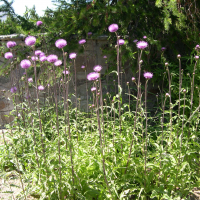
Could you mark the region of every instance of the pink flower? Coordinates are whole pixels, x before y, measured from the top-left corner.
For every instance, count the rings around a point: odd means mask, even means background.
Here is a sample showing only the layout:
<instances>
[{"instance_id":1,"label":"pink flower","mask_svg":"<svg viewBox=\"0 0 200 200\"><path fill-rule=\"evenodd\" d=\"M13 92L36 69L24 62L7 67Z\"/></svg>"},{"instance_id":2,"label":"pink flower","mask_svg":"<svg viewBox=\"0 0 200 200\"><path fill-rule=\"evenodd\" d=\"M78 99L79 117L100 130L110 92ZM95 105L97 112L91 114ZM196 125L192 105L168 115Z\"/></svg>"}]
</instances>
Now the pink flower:
<instances>
[{"instance_id":1,"label":"pink flower","mask_svg":"<svg viewBox=\"0 0 200 200\"><path fill-rule=\"evenodd\" d=\"M167 48L163 47L162 46L161 51L165 51L166 49Z\"/></svg>"},{"instance_id":2,"label":"pink flower","mask_svg":"<svg viewBox=\"0 0 200 200\"><path fill-rule=\"evenodd\" d=\"M135 81L135 77L132 77L132 81Z\"/></svg>"},{"instance_id":3,"label":"pink flower","mask_svg":"<svg viewBox=\"0 0 200 200\"><path fill-rule=\"evenodd\" d=\"M6 59L10 59L13 58L13 54L10 52L6 52L4 56Z\"/></svg>"},{"instance_id":4,"label":"pink flower","mask_svg":"<svg viewBox=\"0 0 200 200\"><path fill-rule=\"evenodd\" d=\"M69 71L65 70L64 72L63 70L63 74L69 74Z\"/></svg>"},{"instance_id":5,"label":"pink flower","mask_svg":"<svg viewBox=\"0 0 200 200\"><path fill-rule=\"evenodd\" d=\"M132 42L137 43L138 40L136 39Z\"/></svg>"},{"instance_id":6,"label":"pink flower","mask_svg":"<svg viewBox=\"0 0 200 200\"><path fill-rule=\"evenodd\" d=\"M42 25L44 23L41 21L37 21L36 24L38 26Z\"/></svg>"},{"instance_id":7,"label":"pink flower","mask_svg":"<svg viewBox=\"0 0 200 200\"><path fill-rule=\"evenodd\" d=\"M39 87L38 85L38 90L42 90L40 91L44 90L44 86L40 85Z\"/></svg>"},{"instance_id":8,"label":"pink flower","mask_svg":"<svg viewBox=\"0 0 200 200\"><path fill-rule=\"evenodd\" d=\"M141 49L145 49L148 45L148 43L144 41L141 41L137 42L137 48Z\"/></svg>"},{"instance_id":9,"label":"pink flower","mask_svg":"<svg viewBox=\"0 0 200 200\"><path fill-rule=\"evenodd\" d=\"M47 57L47 61L53 63L57 61L58 59L57 55L52 54Z\"/></svg>"},{"instance_id":10,"label":"pink flower","mask_svg":"<svg viewBox=\"0 0 200 200\"><path fill-rule=\"evenodd\" d=\"M91 90L92 92L96 91L96 87L92 87Z\"/></svg>"},{"instance_id":11,"label":"pink flower","mask_svg":"<svg viewBox=\"0 0 200 200\"><path fill-rule=\"evenodd\" d=\"M15 45L16 47L16 42L12 41L8 41L7 43L7 47L10 48L14 47Z\"/></svg>"},{"instance_id":12,"label":"pink flower","mask_svg":"<svg viewBox=\"0 0 200 200\"><path fill-rule=\"evenodd\" d=\"M31 66L31 62L30 61L25 59L26 60L22 60L20 64L21 68L27 69Z\"/></svg>"},{"instance_id":13,"label":"pink flower","mask_svg":"<svg viewBox=\"0 0 200 200\"><path fill-rule=\"evenodd\" d=\"M63 39L58 39L55 43L55 45L56 47L61 49L62 48L66 46L67 45L67 41Z\"/></svg>"},{"instance_id":14,"label":"pink flower","mask_svg":"<svg viewBox=\"0 0 200 200\"><path fill-rule=\"evenodd\" d=\"M27 46L31 46L35 44L36 40L37 39L33 36L29 36L25 39L25 43Z\"/></svg>"},{"instance_id":15,"label":"pink flower","mask_svg":"<svg viewBox=\"0 0 200 200\"><path fill-rule=\"evenodd\" d=\"M41 62L43 62L47 60L47 57L45 56L41 56L40 59Z\"/></svg>"},{"instance_id":16,"label":"pink flower","mask_svg":"<svg viewBox=\"0 0 200 200\"><path fill-rule=\"evenodd\" d=\"M76 57L76 53L70 53L69 56L70 59L75 59Z\"/></svg>"},{"instance_id":17,"label":"pink flower","mask_svg":"<svg viewBox=\"0 0 200 200\"><path fill-rule=\"evenodd\" d=\"M28 82L32 83L33 81L33 79L32 78L28 78Z\"/></svg>"},{"instance_id":18,"label":"pink flower","mask_svg":"<svg viewBox=\"0 0 200 200\"><path fill-rule=\"evenodd\" d=\"M12 93L16 93L17 89L16 87L11 87L10 92Z\"/></svg>"},{"instance_id":19,"label":"pink flower","mask_svg":"<svg viewBox=\"0 0 200 200\"><path fill-rule=\"evenodd\" d=\"M104 59L108 58L106 57L108 56L103 56Z\"/></svg>"},{"instance_id":20,"label":"pink flower","mask_svg":"<svg viewBox=\"0 0 200 200\"><path fill-rule=\"evenodd\" d=\"M80 41L79 39L79 44L83 44L87 42L86 41L85 39L81 39Z\"/></svg>"},{"instance_id":21,"label":"pink flower","mask_svg":"<svg viewBox=\"0 0 200 200\"><path fill-rule=\"evenodd\" d=\"M153 77L153 73L149 72L145 72L144 75L145 78L147 79L151 79Z\"/></svg>"},{"instance_id":22,"label":"pink flower","mask_svg":"<svg viewBox=\"0 0 200 200\"><path fill-rule=\"evenodd\" d=\"M93 81L99 78L100 77L99 73L95 72L92 72L87 75L87 79L90 81Z\"/></svg>"},{"instance_id":23,"label":"pink flower","mask_svg":"<svg viewBox=\"0 0 200 200\"><path fill-rule=\"evenodd\" d=\"M57 60L54 64L56 66L58 66L62 65L62 61L61 60Z\"/></svg>"},{"instance_id":24,"label":"pink flower","mask_svg":"<svg viewBox=\"0 0 200 200\"><path fill-rule=\"evenodd\" d=\"M123 45L125 42L123 39L119 39L119 45Z\"/></svg>"},{"instance_id":25,"label":"pink flower","mask_svg":"<svg viewBox=\"0 0 200 200\"><path fill-rule=\"evenodd\" d=\"M116 32L118 29L118 25L116 24L111 24L108 28L109 32Z\"/></svg>"},{"instance_id":26,"label":"pink flower","mask_svg":"<svg viewBox=\"0 0 200 200\"><path fill-rule=\"evenodd\" d=\"M85 66L81 66L82 69L85 69Z\"/></svg>"},{"instance_id":27,"label":"pink flower","mask_svg":"<svg viewBox=\"0 0 200 200\"><path fill-rule=\"evenodd\" d=\"M102 66L98 65L94 66L93 70L96 72L100 72L102 70Z\"/></svg>"},{"instance_id":28,"label":"pink flower","mask_svg":"<svg viewBox=\"0 0 200 200\"><path fill-rule=\"evenodd\" d=\"M147 36L143 36L143 39L147 39Z\"/></svg>"},{"instance_id":29,"label":"pink flower","mask_svg":"<svg viewBox=\"0 0 200 200\"><path fill-rule=\"evenodd\" d=\"M33 56L31 57L32 61L34 61L38 60L38 57L37 56Z\"/></svg>"},{"instance_id":30,"label":"pink flower","mask_svg":"<svg viewBox=\"0 0 200 200\"><path fill-rule=\"evenodd\" d=\"M41 53L44 53L40 50L36 50L35 53L36 56L40 56Z\"/></svg>"}]
</instances>

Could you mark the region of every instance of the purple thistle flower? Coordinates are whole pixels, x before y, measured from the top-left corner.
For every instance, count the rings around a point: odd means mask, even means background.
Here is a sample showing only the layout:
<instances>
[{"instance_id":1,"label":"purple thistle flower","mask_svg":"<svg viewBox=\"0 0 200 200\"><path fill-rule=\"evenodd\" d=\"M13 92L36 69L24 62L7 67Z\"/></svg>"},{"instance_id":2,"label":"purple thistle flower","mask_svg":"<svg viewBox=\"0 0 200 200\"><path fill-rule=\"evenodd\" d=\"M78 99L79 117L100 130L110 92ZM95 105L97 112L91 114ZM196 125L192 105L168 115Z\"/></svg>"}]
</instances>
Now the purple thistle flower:
<instances>
[{"instance_id":1,"label":"purple thistle flower","mask_svg":"<svg viewBox=\"0 0 200 200\"><path fill-rule=\"evenodd\" d=\"M102 70L102 66L98 65L94 66L93 70L96 72L100 72Z\"/></svg>"},{"instance_id":2,"label":"purple thistle flower","mask_svg":"<svg viewBox=\"0 0 200 200\"><path fill-rule=\"evenodd\" d=\"M96 91L96 87L92 87L91 89L91 93L92 92Z\"/></svg>"},{"instance_id":3,"label":"purple thistle flower","mask_svg":"<svg viewBox=\"0 0 200 200\"><path fill-rule=\"evenodd\" d=\"M87 79L90 81L93 81L99 78L100 77L99 73L95 72L92 72L87 75Z\"/></svg>"},{"instance_id":4,"label":"purple thistle flower","mask_svg":"<svg viewBox=\"0 0 200 200\"><path fill-rule=\"evenodd\" d=\"M58 66L62 65L62 61L61 60L57 60L54 64L56 66Z\"/></svg>"},{"instance_id":5,"label":"purple thistle flower","mask_svg":"<svg viewBox=\"0 0 200 200\"><path fill-rule=\"evenodd\" d=\"M38 26L42 25L44 23L41 21L37 21L36 24Z\"/></svg>"},{"instance_id":6,"label":"purple thistle flower","mask_svg":"<svg viewBox=\"0 0 200 200\"><path fill-rule=\"evenodd\" d=\"M135 81L135 77L132 77L132 81Z\"/></svg>"},{"instance_id":7,"label":"purple thistle flower","mask_svg":"<svg viewBox=\"0 0 200 200\"><path fill-rule=\"evenodd\" d=\"M58 39L55 43L55 45L56 47L61 49L62 48L66 46L67 45L67 41L63 39Z\"/></svg>"},{"instance_id":8,"label":"purple thistle flower","mask_svg":"<svg viewBox=\"0 0 200 200\"><path fill-rule=\"evenodd\" d=\"M28 78L28 82L32 83L33 81L33 79L32 78Z\"/></svg>"},{"instance_id":9,"label":"purple thistle flower","mask_svg":"<svg viewBox=\"0 0 200 200\"><path fill-rule=\"evenodd\" d=\"M36 40L37 39L33 36L29 36L25 39L25 43L27 46L31 46L35 44Z\"/></svg>"},{"instance_id":10,"label":"purple thistle flower","mask_svg":"<svg viewBox=\"0 0 200 200\"><path fill-rule=\"evenodd\" d=\"M137 48L141 49L145 49L148 45L148 43L144 41L141 41L137 42Z\"/></svg>"},{"instance_id":11,"label":"purple thistle flower","mask_svg":"<svg viewBox=\"0 0 200 200\"><path fill-rule=\"evenodd\" d=\"M11 48L15 46L16 46L16 42L12 41L8 41L7 44L7 48Z\"/></svg>"},{"instance_id":12,"label":"purple thistle flower","mask_svg":"<svg viewBox=\"0 0 200 200\"><path fill-rule=\"evenodd\" d=\"M47 57L45 56L41 56L40 59L41 62L43 62L47 60Z\"/></svg>"},{"instance_id":13,"label":"purple thistle flower","mask_svg":"<svg viewBox=\"0 0 200 200\"><path fill-rule=\"evenodd\" d=\"M137 43L139 41L136 39L132 42Z\"/></svg>"},{"instance_id":14,"label":"purple thistle flower","mask_svg":"<svg viewBox=\"0 0 200 200\"><path fill-rule=\"evenodd\" d=\"M13 58L13 54L10 52L6 52L4 56L6 59L10 59Z\"/></svg>"},{"instance_id":15,"label":"purple thistle flower","mask_svg":"<svg viewBox=\"0 0 200 200\"><path fill-rule=\"evenodd\" d=\"M104 59L108 58L106 57L108 56L103 56Z\"/></svg>"},{"instance_id":16,"label":"purple thistle flower","mask_svg":"<svg viewBox=\"0 0 200 200\"><path fill-rule=\"evenodd\" d=\"M88 32L88 36L91 36L92 34L92 32Z\"/></svg>"},{"instance_id":17,"label":"purple thistle flower","mask_svg":"<svg viewBox=\"0 0 200 200\"><path fill-rule=\"evenodd\" d=\"M82 69L85 69L85 66L81 66Z\"/></svg>"},{"instance_id":18,"label":"purple thistle flower","mask_svg":"<svg viewBox=\"0 0 200 200\"><path fill-rule=\"evenodd\" d=\"M125 42L123 39L119 39L119 45L123 45Z\"/></svg>"},{"instance_id":19,"label":"purple thistle flower","mask_svg":"<svg viewBox=\"0 0 200 200\"><path fill-rule=\"evenodd\" d=\"M11 87L10 92L12 93L16 93L17 89L16 87Z\"/></svg>"},{"instance_id":20,"label":"purple thistle flower","mask_svg":"<svg viewBox=\"0 0 200 200\"><path fill-rule=\"evenodd\" d=\"M195 49L198 50L200 47L200 45L196 45Z\"/></svg>"},{"instance_id":21,"label":"purple thistle flower","mask_svg":"<svg viewBox=\"0 0 200 200\"><path fill-rule=\"evenodd\" d=\"M149 72L145 72L144 75L145 78L147 79L151 79L153 77L153 73Z\"/></svg>"},{"instance_id":22,"label":"purple thistle flower","mask_svg":"<svg viewBox=\"0 0 200 200\"><path fill-rule=\"evenodd\" d=\"M43 52L41 52L39 56L41 57L46 55L45 54L44 52Z\"/></svg>"},{"instance_id":23,"label":"purple thistle flower","mask_svg":"<svg viewBox=\"0 0 200 200\"><path fill-rule=\"evenodd\" d=\"M31 60L34 61L38 60L38 57L37 56L33 56L32 55Z\"/></svg>"},{"instance_id":24,"label":"purple thistle flower","mask_svg":"<svg viewBox=\"0 0 200 200\"><path fill-rule=\"evenodd\" d=\"M143 39L147 39L147 36L143 36Z\"/></svg>"},{"instance_id":25,"label":"purple thistle flower","mask_svg":"<svg viewBox=\"0 0 200 200\"><path fill-rule=\"evenodd\" d=\"M22 60L20 64L21 68L27 69L31 66L31 62L30 61L25 59L26 60Z\"/></svg>"},{"instance_id":26,"label":"purple thistle flower","mask_svg":"<svg viewBox=\"0 0 200 200\"><path fill-rule=\"evenodd\" d=\"M39 87L38 85L38 90L42 90L40 91L44 90L44 86L40 85Z\"/></svg>"},{"instance_id":27,"label":"purple thistle flower","mask_svg":"<svg viewBox=\"0 0 200 200\"><path fill-rule=\"evenodd\" d=\"M40 50L36 50L35 53L36 56L40 56L41 53L44 53Z\"/></svg>"},{"instance_id":28,"label":"purple thistle flower","mask_svg":"<svg viewBox=\"0 0 200 200\"><path fill-rule=\"evenodd\" d=\"M57 55L52 54L47 57L47 61L53 63L57 61L58 59Z\"/></svg>"},{"instance_id":29,"label":"purple thistle flower","mask_svg":"<svg viewBox=\"0 0 200 200\"><path fill-rule=\"evenodd\" d=\"M26 75L26 72L23 72L23 75Z\"/></svg>"},{"instance_id":30,"label":"purple thistle flower","mask_svg":"<svg viewBox=\"0 0 200 200\"><path fill-rule=\"evenodd\" d=\"M75 59L76 57L76 53L70 53L69 56L70 59Z\"/></svg>"},{"instance_id":31,"label":"purple thistle flower","mask_svg":"<svg viewBox=\"0 0 200 200\"><path fill-rule=\"evenodd\" d=\"M196 55L195 58L197 61L199 58L199 56Z\"/></svg>"},{"instance_id":32,"label":"purple thistle flower","mask_svg":"<svg viewBox=\"0 0 200 200\"><path fill-rule=\"evenodd\" d=\"M80 41L79 39L79 44L83 44L87 42L86 41L85 39L81 39Z\"/></svg>"},{"instance_id":33,"label":"purple thistle flower","mask_svg":"<svg viewBox=\"0 0 200 200\"><path fill-rule=\"evenodd\" d=\"M63 71L63 74L69 74L69 72L70 71L67 70Z\"/></svg>"},{"instance_id":34,"label":"purple thistle flower","mask_svg":"<svg viewBox=\"0 0 200 200\"><path fill-rule=\"evenodd\" d=\"M116 32L118 29L118 25L116 24L111 24L108 28L109 32Z\"/></svg>"},{"instance_id":35,"label":"purple thistle flower","mask_svg":"<svg viewBox=\"0 0 200 200\"><path fill-rule=\"evenodd\" d=\"M162 47L161 50L161 51L165 51L166 49L166 47Z\"/></svg>"}]
</instances>

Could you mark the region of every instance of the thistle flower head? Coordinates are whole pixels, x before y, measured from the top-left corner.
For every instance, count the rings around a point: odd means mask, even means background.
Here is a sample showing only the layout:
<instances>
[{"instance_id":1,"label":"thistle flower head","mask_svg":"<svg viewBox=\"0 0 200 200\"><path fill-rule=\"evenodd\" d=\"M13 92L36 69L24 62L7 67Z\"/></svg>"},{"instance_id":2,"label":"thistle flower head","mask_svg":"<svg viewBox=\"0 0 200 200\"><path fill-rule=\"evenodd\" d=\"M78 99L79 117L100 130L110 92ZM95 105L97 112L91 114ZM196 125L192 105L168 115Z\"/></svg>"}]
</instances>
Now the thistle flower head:
<instances>
[{"instance_id":1,"label":"thistle flower head","mask_svg":"<svg viewBox=\"0 0 200 200\"><path fill-rule=\"evenodd\" d=\"M116 32L118 29L118 25L116 24L111 24L108 28L109 32Z\"/></svg>"},{"instance_id":2,"label":"thistle flower head","mask_svg":"<svg viewBox=\"0 0 200 200\"><path fill-rule=\"evenodd\" d=\"M53 63L57 61L58 60L58 56L53 54L52 54L47 57L47 61Z\"/></svg>"},{"instance_id":3,"label":"thistle flower head","mask_svg":"<svg viewBox=\"0 0 200 200\"><path fill-rule=\"evenodd\" d=\"M75 59L76 57L76 53L70 53L69 56L70 59Z\"/></svg>"},{"instance_id":4,"label":"thistle flower head","mask_svg":"<svg viewBox=\"0 0 200 200\"><path fill-rule=\"evenodd\" d=\"M10 52L6 52L4 56L6 59L10 59L13 58L13 54Z\"/></svg>"},{"instance_id":5,"label":"thistle flower head","mask_svg":"<svg viewBox=\"0 0 200 200\"><path fill-rule=\"evenodd\" d=\"M41 52L39 56L41 57L46 55L45 54L44 52L43 52Z\"/></svg>"},{"instance_id":6,"label":"thistle flower head","mask_svg":"<svg viewBox=\"0 0 200 200\"><path fill-rule=\"evenodd\" d=\"M93 70L96 72L100 72L102 70L102 66L101 65L98 65L94 66Z\"/></svg>"},{"instance_id":7,"label":"thistle flower head","mask_svg":"<svg viewBox=\"0 0 200 200\"><path fill-rule=\"evenodd\" d=\"M21 68L27 69L31 66L31 62L29 60L25 59L26 60L22 60L20 64Z\"/></svg>"},{"instance_id":8,"label":"thistle flower head","mask_svg":"<svg viewBox=\"0 0 200 200\"><path fill-rule=\"evenodd\" d=\"M147 39L147 36L143 36L143 39Z\"/></svg>"},{"instance_id":9,"label":"thistle flower head","mask_svg":"<svg viewBox=\"0 0 200 200\"><path fill-rule=\"evenodd\" d=\"M32 78L28 78L28 82L31 82L29 83L33 82L33 79Z\"/></svg>"},{"instance_id":10,"label":"thistle flower head","mask_svg":"<svg viewBox=\"0 0 200 200\"><path fill-rule=\"evenodd\" d=\"M92 32L88 32L88 36L91 36L92 34Z\"/></svg>"},{"instance_id":11,"label":"thistle flower head","mask_svg":"<svg viewBox=\"0 0 200 200\"><path fill-rule=\"evenodd\" d=\"M33 36L29 36L25 39L25 43L27 46L31 46L35 44L36 40L37 39Z\"/></svg>"},{"instance_id":12,"label":"thistle flower head","mask_svg":"<svg viewBox=\"0 0 200 200\"><path fill-rule=\"evenodd\" d=\"M41 56L40 59L41 62L43 62L47 60L47 57L45 56Z\"/></svg>"},{"instance_id":13,"label":"thistle flower head","mask_svg":"<svg viewBox=\"0 0 200 200\"><path fill-rule=\"evenodd\" d=\"M85 39L81 39L80 41L79 39L79 44L83 44L87 42L86 41Z\"/></svg>"},{"instance_id":14,"label":"thistle flower head","mask_svg":"<svg viewBox=\"0 0 200 200\"><path fill-rule=\"evenodd\" d=\"M63 74L67 74L71 73L67 70L63 71Z\"/></svg>"},{"instance_id":15,"label":"thistle flower head","mask_svg":"<svg viewBox=\"0 0 200 200\"><path fill-rule=\"evenodd\" d=\"M91 93L92 92L96 91L96 87L92 87L91 89Z\"/></svg>"},{"instance_id":16,"label":"thistle flower head","mask_svg":"<svg viewBox=\"0 0 200 200\"><path fill-rule=\"evenodd\" d=\"M106 55L102 57L105 59L108 57Z\"/></svg>"},{"instance_id":17,"label":"thistle flower head","mask_svg":"<svg viewBox=\"0 0 200 200\"><path fill-rule=\"evenodd\" d=\"M40 91L44 90L44 86L40 85L39 87L38 85L38 90L42 90Z\"/></svg>"},{"instance_id":18,"label":"thistle flower head","mask_svg":"<svg viewBox=\"0 0 200 200\"><path fill-rule=\"evenodd\" d=\"M136 39L132 41L135 43L137 43L139 41Z\"/></svg>"},{"instance_id":19,"label":"thistle flower head","mask_svg":"<svg viewBox=\"0 0 200 200\"><path fill-rule=\"evenodd\" d=\"M42 25L44 23L41 21L37 21L36 24L38 26Z\"/></svg>"},{"instance_id":20,"label":"thistle flower head","mask_svg":"<svg viewBox=\"0 0 200 200\"><path fill-rule=\"evenodd\" d=\"M195 58L197 61L199 58L199 56L196 55Z\"/></svg>"},{"instance_id":21,"label":"thistle flower head","mask_svg":"<svg viewBox=\"0 0 200 200\"><path fill-rule=\"evenodd\" d=\"M145 78L147 79L151 79L153 77L153 73L149 72L145 72L144 75Z\"/></svg>"},{"instance_id":22,"label":"thistle flower head","mask_svg":"<svg viewBox=\"0 0 200 200\"><path fill-rule=\"evenodd\" d=\"M144 41L141 41L137 42L137 48L141 49L145 49L148 45L148 43Z\"/></svg>"},{"instance_id":23,"label":"thistle flower head","mask_svg":"<svg viewBox=\"0 0 200 200\"><path fill-rule=\"evenodd\" d=\"M166 47L162 47L161 50L161 51L165 51L166 49Z\"/></svg>"},{"instance_id":24,"label":"thistle flower head","mask_svg":"<svg viewBox=\"0 0 200 200\"><path fill-rule=\"evenodd\" d=\"M85 69L85 66L81 66L82 69Z\"/></svg>"},{"instance_id":25,"label":"thistle flower head","mask_svg":"<svg viewBox=\"0 0 200 200\"><path fill-rule=\"evenodd\" d=\"M90 81L94 81L100 77L99 73L95 72L92 72L87 75L87 79Z\"/></svg>"},{"instance_id":26,"label":"thistle flower head","mask_svg":"<svg viewBox=\"0 0 200 200\"><path fill-rule=\"evenodd\" d=\"M119 39L118 43L120 44L118 45L122 45L126 42L122 39Z\"/></svg>"},{"instance_id":27,"label":"thistle flower head","mask_svg":"<svg viewBox=\"0 0 200 200\"><path fill-rule=\"evenodd\" d=\"M12 41L8 41L7 43L7 47L10 48L14 47L15 45L16 47L16 42Z\"/></svg>"},{"instance_id":28,"label":"thistle flower head","mask_svg":"<svg viewBox=\"0 0 200 200\"><path fill-rule=\"evenodd\" d=\"M40 56L41 53L44 53L40 50L36 50L35 53L36 56Z\"/></svg>"},{"instance_id":29,"label":"thistle flower head","mask_svg":"<svg viewBox=\"0 0 200 200\"><path fill-rule=\"evenodd\" d=\"M12 93L16 93L17 89L16 87L11 87L10 92Z\"/></svg>"},{"instance_id":30,"label":"thistle flower head","mask_svg":"<svg viewBox=\"0 0 200 200\"><path fill-rule=\"evenodd\" d=\"M62 48L66 46L67 45L67 41L63 39L58 39L55 43L55 45L56 47L61 49Z\"/></svg>"},{"instance_id":31,"label":"thistle flower head","mask_svg":"<svg viewBox=\"0 0 200 200\"><path fill-rule=\"evenodd\" d=\"M132 81L134 82L135 81L135 77L132 77Z\"/></svg>"},{"instance_id":32,"label":"thistle flower head","mask_svg":"<svg viewBox=\"0 0 200 200\"><path fill-rule=\"evenodd\" d=\"M31 60L34 61L38 60L38 57L37 56L33 56L32 55Z\"/></svg>"},{"instance_id":33,"label":"thistle flower head","mask_svg":"<svg viewBox=\"0 0 200 200\"><path fill-rule=\"evenodd\" d=\"M61 60L57 60L54 64L56 66L58 66L62 65L62 61Z\"/></svg>"},{"instance_id":34,"label":"thistle flower head","mask_svg":"<svg viewBox=\"0 0 200 200\"><path fill-rule=\"evenodd\" d=\"M177 58L180 59L181 57L180 53L179 55L178 53Z\"/></svg>"}]
</instances>

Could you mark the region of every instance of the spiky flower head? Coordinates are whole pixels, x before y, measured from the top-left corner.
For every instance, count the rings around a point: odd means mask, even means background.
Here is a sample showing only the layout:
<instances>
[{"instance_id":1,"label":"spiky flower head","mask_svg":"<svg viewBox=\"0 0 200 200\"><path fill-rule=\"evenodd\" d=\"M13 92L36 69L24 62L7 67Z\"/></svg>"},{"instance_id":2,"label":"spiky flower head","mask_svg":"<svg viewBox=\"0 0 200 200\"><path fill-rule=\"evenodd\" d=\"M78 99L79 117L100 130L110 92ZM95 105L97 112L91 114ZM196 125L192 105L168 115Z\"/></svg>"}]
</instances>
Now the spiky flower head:
<instances>
[{"instance_id":1,"label":"spiky flower head","mask_svg":"<svg viewBox=\"0 0 200 200\"><path fill-rule=\"evenodd\" d=\"M52 54L47 57L47 61L53 63L57 61L58 60L58 56L53 54Z\"/></svg>"},{"instance_id":2,"label":"spiky flower head","mask_svg":"<svg viewBox=\"0 0 200 200\"><path fill-rule=\"evenodd\" d=\"M61 60L57 60L54 64L56 66L58 66L62 65L62 61Z\"/></svg>"},{"instance_id":3,"label":"spiky flower head","mask_svg":"<svg viewBox=\"0 0 200 200\"><path fill-rule=\"evenodd\" d=\"M44 90L44 86L40 85L39 87L38 85L38 90L42 90L40 91Z\"/></svg>"},{"instance_id":4,"label":"spiky flower head","mask_svg":"<svg viewBox=\"0 0 200 200\"><path fill-rule=\"evenodd\" d=\"M147 36L143 36L143 39L147 39Z\"/></svg>"},{"instance_id":5,"label":"spiky flower head","mask_svg":"<svg viewBox=\"0 0 200 200\"><path fill-rule=\"evenodd\" d=\"M119 39L119 45L123 45L125 42L123 39Z\"/></svg>"},{"instance_id":6,"label":"spiky flower head","mask_svg":"<svg viewBox=\"0 0 200 200\"><path fill-rule=\"evenodd\" d=\"M161 50L161 51L165 51L166 49L166 47L162 47Z\"/></svg>"},{"instance_id":7,"label":"spiky flower head","mask_svg":"<svg viewBox=\"0 0 200 200\"><path fill-rule=\"evenodd\" d=\"M32 78L28 78L28 82L32 83L33 81L33 79Z\"/></svg>"},{"instance_id":8,"label":"spiky flower head","mask_svg":"<svg viewBox=\"0 0 200 200\"><path fill-rule=\"evenodd\" d=\"M10 92L12 93L16 93L17 89L16 87L11 87Z\"/></svg>"},{"instance_id":9,"label":"spiky flower head","mask_svg":"<svg viewBox=\"0 0 200 200\"><path fill-rule=\"evenodd\" d=\"M44 23L41 21L37 21L36 24L38 26L42 25Z\"/></svg>"},{"instance_id":10,"label":"spiky flower head","mask_svg":"<svg viewBox=\"0 0 200 200\"><path fill-rule=\"evenodd\" d=\"M199 56L196 55L195 58L197 61L199 58Z\"/></svg>"},{"instance_id":11,"label":"spiky flower head","mask_svg":"<svg viewBox=\"0 0 200 200\"><path fill-rule=\"evenodd\" d=\"M79 39L79 44L83 44L87 42L86 41L85 39L81 39L80 41Z\"/></svg>"},{"instance_id":12,"label":"spiky flower head","mask_svg":"<svg viewBox=\"0 0 200 200\"><path fill-rule=\"evenodd\" d=\"M90 81L94 81L98 79L100 76L100 74L96 72L92 72L87 75L87 79Z\"/></svg>"},{"instance_id":13,"label":"spiky flower head","mask_svg":"<svg viewBox=\"0 0 200 200\"><path fill-rule=\"evenodd\" d=\"M76 53L70 53L69 56L70 59L75 59L76 57Z\"/></svg>"},{"instance_id":14,"label":"spiky flower head","mask_svg":"<svg viewBox=\"0 0 200 200\"><path fill-rule=\"evenodd\" d=\"M105 59L108 57L106 55L102 57Z\"/></svg>"},{"instance_id":15,"label":"spiky flower head","mask_svg":"<svg viewBox=\"0 0 200 200\"><path fill-rule=\"evenodd\" d=\"M45 56L41 56L40 59L41 62L43 62L47 60L47 57Z\"/></svg>"},{"instance_id":16,"label":"spiky flower head","mask_svg":"<svg viewBox=\"0 0 200 200\"><path fill-rule=\"evenodd\" d=\"M145 49L148 45L148 43L144 41L141 41L137 42L137 48L141 49Z\"/></svg>"},{"instance_id":17,"label":"spiky flower head","mask_svg":"<svg viewBox=\"0 0 200 200\"><path fill-rule=\"evenodd\" d=\"M145 78L147 79L151 79L153 77L153 73L149 72L145 72L144 75Z\"/></svg>"},{"instance_id":18,"label":"spiky flower head","mask_svg":"<svg viewBox=\"0 0 200 200\"><path fill-rule=\"evenodd\" d=\"M91 89L91 93L92 92L96 91L96 87L92 87Z\"/></svg>"},{"instance_id":19,"label":"spiky flower head","mask_svg":"<svg viewBox=\"0 0 200 200\"><path fill-rule=\"evenodd\" d=\"M66 46L67 45L67 41L63 39L58 39L55 43L55 45L56 47L61 49L62 48Z\"/></svg>"},{"instance_id":20,"label":"spiky flower head","mask_svg":"<svg viewBox=\"0 0 200 200\"><path fill-rule=\"evenodd\" d=\"M41 53L44 53L40 50L36 50L35 53L36 56L40 56Z\"/></svg>"},{"instance_id":21,"label":"spiky flower head","mask_svg":"<svg viewBox=\"0 0 200 200\"><path fill-rule=\"evenodd\" d=\"M93 70L96 72L100 72L102 70L102 66L101 65L98 65L94 66Z\"/></svg>"},{"instance_id":22,"label":"spiky flower head","mask_svg":"<svg viewBox=\"0 0 200 200\"><path fill-rule=\"evenodd\" d=\"M85 69L85 66L81 66L82 69Z\"/></svg>"},{"instance_id":23,"label":"spiky flower head","mask_svg":"<svg viewBox=\"0 0 200 200\"><path fill-rule=\"evenodd\" d=\"M32 61L34 61L38 60L38 57L37 56L33 56L31 57Z\"/></svg>"},{"instance_id":24,"label":"spiky flower head","mask_svg":"<svg viewBox=\"0 0 200 200\"><path fill-rule=\"evenodd\" d=\"M135 43L137 43L139 41L136 39L132 41Z\"/></svg>"},{"instance_id":25,"label":"spiky flower head","mask_svg":"<svg viewBox=\"0 0 200 200\"><path fill-rule=\"evenodd\" d=\"M25 39L25 43L27 46L31 46L35 44L36 40L37 39L33 36L29 36Z\"/></svg>"},{"instance_id":26,"label":"spiky flower head","mask_svg":"<svg viewBox=\"0 0 200 200\"><path fill-rule=\"evenodd\" d=\"M10 52L6 52L4 56L6 59L10 59L13 58L13 54Z\"/></svg>"},{"instance_id":27,"label":"spiky flower head","mask_svg":"<svg viewBox=\"0 0 200 200\"><path fill-rule=\"evenodd\" d=\"M63 71L63 74L67 74L71 73L67 70Z\"/></svg>"},{"instance_id":28,"label":"spiky flower head","mask_svg":"<svg viewBox=\"0 0 200 200\"><path fill-rule=\"evenodd\" d=\"M14 47L15 45L16 47L16 42L12 41L8 41L7 43L7 47L10 48Z\"/></svg>"},{"instance_id":29,"label":"spiky flower head","mask_svg":"<svg viewBox=\"0 0 200 200\"><path fill-rule=\"evenodd\" d=\"M29 60L25 59L26 60L22 60L20 64L21 68L27 69L31 66L31 62Z\"/></svg>"},{"instance_id":30,"label":"spiky flower head","mask_svg":"<svg viewBox=\"0 0 200 200\"><path fill-rule=\"evenodd\" d=\"M116 32L118 29L118 25L116 24L111 24L108 28L109 32Z\"/></svg>"},{"instance_id":31,"label":"spiky flower head","mask_svg":"<svg viewBox=\"0 0 200 200\"><path fill-rule=\"evenodd\" d=\"M135 77L132 77L132 81L134 82L135 81Z\"/></svg>"}]
</instances>

